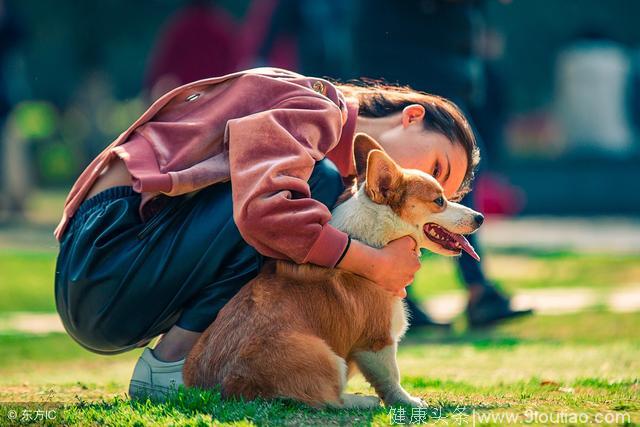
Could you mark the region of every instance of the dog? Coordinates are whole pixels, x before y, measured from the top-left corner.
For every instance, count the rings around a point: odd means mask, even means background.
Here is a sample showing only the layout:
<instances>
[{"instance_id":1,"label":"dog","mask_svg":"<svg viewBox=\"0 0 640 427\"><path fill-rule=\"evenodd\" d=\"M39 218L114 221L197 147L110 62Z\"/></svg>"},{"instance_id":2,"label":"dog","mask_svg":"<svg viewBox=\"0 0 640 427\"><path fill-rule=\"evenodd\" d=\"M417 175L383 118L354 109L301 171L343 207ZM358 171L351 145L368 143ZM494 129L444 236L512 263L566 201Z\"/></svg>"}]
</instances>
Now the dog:
<instances>
[{"instance_id":1,"label":"dog","mask_svg":"<svg viewBox=\"0 0 640 427\"><path fill-rule=\"evenodd\" d=\"M205 388L220 388L223 398L264 399L282 398L291 399L314 407L373 408L380 405L379 397L347 394L343 391L349 378L358 368L386 405L425 406L421 399L412 396L402 388L396 358L397 343L405 333L408 324L403 300L367 279L347 271L285 261L275 261L266 264L258 276L241 289L220 312L217 318L201 336L186 359L183 372L185 386ZM441 186L433 177L419 170L402 169L388 156L377 142L365 134L357 134L354 141L354 153L359 182L345 192L332 212L331 224L369 246L380 248L393 240L410 234L418 246L446 256L460 255L462 249L477 258L474 250L462 235L474 232L482 222L482 215L464 206L446 200Z\"/></svg>"}]
</instances>

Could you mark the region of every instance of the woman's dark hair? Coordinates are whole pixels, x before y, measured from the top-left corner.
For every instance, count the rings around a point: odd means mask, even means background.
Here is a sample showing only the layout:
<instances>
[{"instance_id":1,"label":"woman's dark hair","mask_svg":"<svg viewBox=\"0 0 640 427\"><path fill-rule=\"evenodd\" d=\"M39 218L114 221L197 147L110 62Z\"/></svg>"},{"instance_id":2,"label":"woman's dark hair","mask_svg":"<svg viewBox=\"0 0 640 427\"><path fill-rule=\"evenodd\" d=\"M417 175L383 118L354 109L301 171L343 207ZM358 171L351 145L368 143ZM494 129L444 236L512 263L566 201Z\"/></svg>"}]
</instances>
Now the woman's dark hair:
<instances>
[{"instance_id":1,"label":"woman's dark hair","mask_svg":"<svg viewBox=\"0 0 640 427\"><path fill-rule=\"evenodd\" d=\"M401 112L406 107L413 104L421 104L425 110L425 116L423 124L425 130L437 132L443 134L453 143L458 142L463 146L467 155L467 169L462 184L456 195L455 199L460 199L470 191L475 171L480 159L480 155L474 134L467 120L461 111L453 102L441 97L414 90L407 86L396 86L377 81L364 80L347 84L341 83L335 83L336 87L347 97L356 98L359 102L359 115L365 117L382 117Z\"/></svg>"}]
</instances>

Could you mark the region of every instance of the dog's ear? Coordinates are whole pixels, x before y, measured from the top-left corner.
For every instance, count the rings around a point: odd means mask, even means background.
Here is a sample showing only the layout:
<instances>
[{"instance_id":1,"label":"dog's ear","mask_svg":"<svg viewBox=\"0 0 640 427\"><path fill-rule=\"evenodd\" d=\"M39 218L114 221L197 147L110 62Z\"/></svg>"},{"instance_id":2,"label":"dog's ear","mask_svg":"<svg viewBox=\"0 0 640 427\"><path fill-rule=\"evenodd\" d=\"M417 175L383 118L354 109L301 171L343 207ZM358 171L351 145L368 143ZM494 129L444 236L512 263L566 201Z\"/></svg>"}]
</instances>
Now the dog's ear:
<instances>
[{"instance_id":1,"label":"dog's ear","mask_svg":"<svg viewBox=\"0 0 640 427\"><path fill-rule=\"evenodd\" d=\"M366 176L368 154L373 150L377 150L384 151L380 144L367 134L363 133L359 133L355 135L354 142L354 154L356 169L356 173L358 182L363 182Z\"/></svg>"},{"instance_id":2,"label":"dog's ear","mask_svg":"<svg viewBox=\"0 0 640 427\"><path fill-rule=\"evenodd\" d=\"M391 205L396 203L400 197L401 185L403 174L398 165L384 152L376 149L369 152L366 175L365 190L369 198L375 203Z\"/></svg>"}]
</instances>

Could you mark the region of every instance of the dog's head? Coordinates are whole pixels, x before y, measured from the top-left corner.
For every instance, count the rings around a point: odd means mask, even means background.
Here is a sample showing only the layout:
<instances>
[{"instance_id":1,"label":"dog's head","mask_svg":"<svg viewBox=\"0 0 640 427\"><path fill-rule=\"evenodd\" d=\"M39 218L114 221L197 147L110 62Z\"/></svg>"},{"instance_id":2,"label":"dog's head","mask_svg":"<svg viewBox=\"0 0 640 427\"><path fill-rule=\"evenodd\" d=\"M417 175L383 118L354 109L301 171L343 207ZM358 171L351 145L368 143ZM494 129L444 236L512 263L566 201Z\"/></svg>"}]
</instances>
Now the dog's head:
<instances>
[{"instance_id":1,"label":"dog's head","mask_svg":"<svg viewBox=\"0 0 640 427\"><path fill-rule=\"evenodd\" d=\"M403 169L387 155L379 144L366 134L357 134L354 143L354 152L359 183L364 181L364 190L369 199L375 203L388 206L403 221L417 231L411 235L416 240L418 247L427 249L439 254L449 256L459 255L463 250L479 261L478 255L463 235L475 232L485 219L481 214L460 204L448 201L439 182L429 174L415 169Z\"/></svg>"}]
</instances>

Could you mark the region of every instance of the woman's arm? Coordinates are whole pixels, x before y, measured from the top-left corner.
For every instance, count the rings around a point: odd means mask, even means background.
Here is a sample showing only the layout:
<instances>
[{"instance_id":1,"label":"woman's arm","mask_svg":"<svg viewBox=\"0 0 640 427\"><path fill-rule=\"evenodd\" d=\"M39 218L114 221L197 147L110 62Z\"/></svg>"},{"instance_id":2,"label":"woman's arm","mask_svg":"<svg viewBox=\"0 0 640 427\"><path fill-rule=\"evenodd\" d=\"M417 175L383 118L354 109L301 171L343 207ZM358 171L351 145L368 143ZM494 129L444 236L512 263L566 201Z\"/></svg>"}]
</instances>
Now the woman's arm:
<instances>
[{"instance_id":1,"label":"woman's arm","mask_svg":"<svg viewBox=\"0 0 640 427\"><path fill-rule=\"evenodd\" d=\"M379 249L373 248L353 239L346 253L340 262L336 267L349 271L367 278L378 284L386 290L397 296L406 297L405 287L413 280L414 275L421 266L416 251L416 243L409 235L391 242L383 248Z\"/></svg>"},{"instance_id":2,"label":"woman's arm","mask_svg":"<svg viewBox=\"0 0 640 427\"><path fill-rule=\"evenodd\" d=\"M269 110L228 121L229 160L233 199L234 219L243 238L265 256L283 259L290 259L298 263L311 263L332 268L346 248L347 235L328 224L331 214L328 208L320 202L311 198L308 181L316 161L321 160L340 138L342 127L342 112L336 104L324 96L312 94L301 96L298 87L297 96L287 97Z\"/></svg>"}]
</instances>

